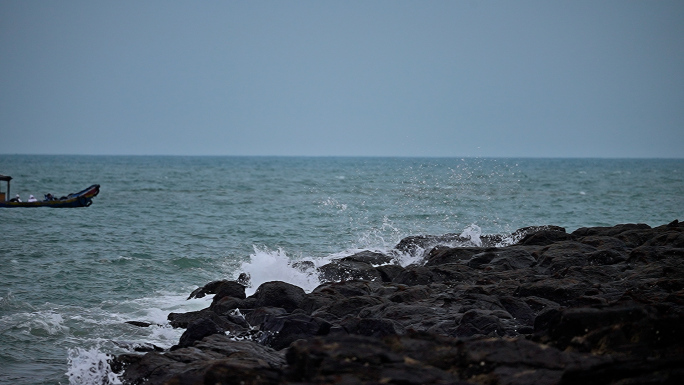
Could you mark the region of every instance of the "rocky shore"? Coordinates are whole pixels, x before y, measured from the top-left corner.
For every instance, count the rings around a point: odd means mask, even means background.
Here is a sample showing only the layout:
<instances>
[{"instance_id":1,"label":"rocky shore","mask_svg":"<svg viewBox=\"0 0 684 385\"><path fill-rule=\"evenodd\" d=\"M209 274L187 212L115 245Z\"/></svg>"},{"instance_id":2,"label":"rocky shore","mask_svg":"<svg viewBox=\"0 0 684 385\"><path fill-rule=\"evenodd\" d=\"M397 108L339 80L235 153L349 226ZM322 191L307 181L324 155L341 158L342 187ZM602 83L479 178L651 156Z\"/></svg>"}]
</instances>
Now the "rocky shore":
<instances>
[{"instance_id":1,"label":"rocky shore","mask_svg":"<svg viewBox=\"0 0 684 385\"><path fill-rule=\"evenodd\" d=\"M245 295L246 279L211 282L190 294L190 298L214 294L211 307L191 313L172 313L167 316L172 326L186 329L177 345L167 351L132 352L114 357L111 366L125 384L596 384L684 384L684 223L675 222L656 227L640 224L582 228L570 233L557 226L528 227L507 236L486 236L469 240L455 234L407 237L397 245L395 252L422 256L419 263L403 267L395 263L395 255L366 251L334 261L317 269L323 283L310 293L285 282L265 282L249 297ZM301 269L312 269L302 262Z\"/></svg>"}]
</instances>

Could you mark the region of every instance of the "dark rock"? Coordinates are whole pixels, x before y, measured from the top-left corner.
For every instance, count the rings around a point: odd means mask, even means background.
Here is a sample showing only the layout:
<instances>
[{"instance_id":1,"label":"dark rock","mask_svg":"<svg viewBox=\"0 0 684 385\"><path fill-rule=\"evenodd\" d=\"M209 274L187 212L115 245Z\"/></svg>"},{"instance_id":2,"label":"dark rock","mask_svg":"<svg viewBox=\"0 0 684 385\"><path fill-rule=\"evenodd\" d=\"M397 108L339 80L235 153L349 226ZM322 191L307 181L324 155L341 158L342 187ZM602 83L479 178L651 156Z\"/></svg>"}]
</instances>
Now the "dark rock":
<instances>
[{"instance_id":1,"label":"dark rock","mask_svg":"<svg viewBox=\"0 0 684 385\"><path fill-rule=\"evenodd\" d=\"M202 310L184 313L170 313L167 317L172 327L177 328L188 328L191 324L204 319L210 320L220 328L221 330L226 331L238 332L245 328L243 321L234 320L226 315L220 315L208 308Z\"/></svg>"},{"instance_id":2,"label":"dark rock","mask_svg":"<svg viewBox=\"0 0 684 385\"><path fill-rule=\"evenodd\" d=\"M229 296L225 296L217 300L212 301L210 306L210 310L218 314L225 314L236 309L252 308L248 304L247 306L248 301Z\"/></svg>"},{"instance_id":3,"label":"dark rock","mask_svg":"<svg viewBox=\"0 0 684 385\"><path fill-rule=\"evenodd\" d=\"M359 312L365 307L374 306L383 303L383 302L380 298L372 296L355 296L341 299L332 303L331 304L320 309L321 310L334 315L339 318L341 318L347 315L358 316Z\"/></svg>"},{"instance_id":4,"label":"dark rock","mask_svg":"<svg viewBox=\"0 0 684 385\"><path fill-rule=\"evenodd\" d=\"M447 245L455 243L462 245L467 242L469 242L469 238L464 238L457 234L450 233L439 236L428 235L412 236L402 239L395 247L398 251L414 255L419 250L425 251L430 249L437 245Z\"/></svg>"},{"instance_id":5,"label":"dark rock","mask_svg":"<svg viewBox=\"0 0 684 385\"><path fill-rule=\"evenodd\" d=\"M261 326L261 331L265 333L262 341L265 345L270 346L277 350L280 350L287 347L293 342L300 339L304 339L319 335L326 335L330 330L331 324L322 319L313 317L303 314L286 314L282 315L267 316L264 320Z\"/></svg>"},{"instance_id":6,"label":"dark rock","mask_svg":"<svg viewBox=\"0 0 684 385\"><path fill-rule=\"evenodd\" d=\"M535 318L536 318L535 313L529 305L529 304L519 298L511 296L502 296L499 300L502 305L507 312L521 325L526 326L533 326Z\"/></svg>"},{"instance_id":7,"label":"dark rock","mask_svg":"<svg viewBox=\"0 0 684 385\"><path fill-rule=\"evenodd\" d=\"M285 364L284 355L268 347L249 341L234 341L225 335L213 334L198 342L191 348L181 348L167 353L151 352L142 356L136 355L121 355L115 358L111 365L114 371L119 372L126 368L120 378L124 384L144 384L148 385L205 383L216 384L233 384L242 382L255 384L267 384L272 382L260 380L268 380L274 377L281 378L281 369ZM246 379L255 379L252 383Z\"/></svg>"},{"instance_id":8,"label":"dark rock","mask_svg":"<svg viewBox=\"0 0 684 385\"><path fill-rule=\"evenodd\" d=\"M380 275L382 282L391 282L405 270L404 268L398 265L382 265L384 266L379 266L375 268Z\"/></svg>"},{"instance_id":9,"label":"dark rock","mask_svg":"<svg viewBox=\"0 0 684 385\"><path fill-rule=\"evenodd\" d=\"M628 231L639 230L649 230L652 228L645 224L621 224L616 226L608 227L592 227L588 228L584 227L576 230L571 234L578 237L597 236L615 236L619 234L624 233Z\"/></svg>"},{"instance_id":10,"label":"dark rock","mask_svg":"<svg viewBox=\"0 0 684 385\"><path fill-rule=\"evenodd\" d=\"M455 248L444 246L432 248L427 256L425 266L433 266L454 263L459 263L467 261L477 254L485 252L488 248L476 247L461 247L463 248L455 247Z\"/></svg>"},{"instance_id":11,"label":"dark rock","mask_svg":"<svg viewBox=\"0 0 684 385\"><path fill-rule=\"evenodd\" d=\"M538 266L544 268L553 273L563 270L572 266L584 266L588 264L587 255L598 250L594 247L579 242L569 241L563 241L550 245L542 250L538 262Z\"/></svg>"},{"instance_id":12,"label":"dark rock","mask_svg":"<svg viewBox=\"0 0 684 385\"><path fill-rule=\"evenodd\" d=\"M286 310L282 308L270 307L261 307L249 312L245 317L246 321L251 325L256 326L260 325L267 319L288 314Z\"/></svg>"},{"instance_id":13,"label":"dark rock","mask_svg":"<svg viewBox=\"0 0 684 385\"><path fill-rule=\"evenodd\" d=\"M233 281L225 281L216 287L215 291L215 295L213 299L213 303L225 297L230 297L240 299L246 299L245 290L245 286L237 282Z\"/></svg>"},{"instance_id":14,"label":"dark rock","mask_svg":"<svg viewBox=\"0 0 684 385\"><path fill-rule=\"evenodd\" d=\"M550 230L542 230L527 235L519 241L519 244L528 246L533 245L541 245L546 246L557 242L573 240L576 238L573 234L568 234L564 231Z\"/></svg>"},{"instance_id":15,"label":"dark rock","mask_svg":"<svg viewBox=\"0 0 684 385\"><path fill-rule=\"evenodd\" d=\"M422 266L413 265L405 268L392 282L401 284L410 285L426 285L432 283L436 281L435 276L429 268Z\"/></svg>"},{"instance_id":16,"label":"dark rock","mask_svg":"<svg viewBox=\"0 0 684 385\"><path fill-rule=\"evenodd\" d=\"M359 252L350 256L339 259L342 261L350 261L367 263L373 265L383 265L392 263L394 261L394 257L389 256L382 253L369 251L368 250Z\"/></svg>"},{"instance_id":17,"label":"dark rock","mask_svg":"<svg viewBox=\"0 0 684 385\"><path fill-rule=\"evenodd\" d=\"M351 260L337 260L320 267L319 268L319 279L324 282L348 280L359 280L382 281L382 277L377 269L370 263Z\"/></svg>"},{"instance_id":18,"label":"dark rock","mask_svg":"<svg viewBox=\"0 0 684 385\"><path fill-rule=\"evenodd\" d=\"M373 337L381 337L398 334L398 329L395 324L395 322L389 319L349 317L346 317L339 323L348 333Z\"/></svg>"},{"instance_id":19,"label":"dark rock","mask_svg":"<svg viewBox=\"0 0 684 385\"><path fill-rule=\"evenodd\" d=\"M430 298L431 292L429 288L425 286L415 286L411 287L401 288L393 293L389 298L390 301L395 302L409 303L418 301Z\"/></svg>"},{"instance_id":20,"label":"dark rock","mask_svg":"<svg viewBox=\"0 0 684 385\"><path fill-rule=\"evenodd\" d=\"M215 281L193 292L192 298L215 293L213 304L202 311L168 315L171 326L187 328L178 345L163 354L154 347L140 346L146 355L123 354L112 360L111 366L125 384L230 384L243 383L266 384L441 384L476 383L480 384L647 383L679 383L684 377L684 224L675 221L659 227L634 224L579 229L570 234L555 226L538 226L521 229L510 235L481 235L482 247L472 247L472 242L455 234L404 238L395 253L409 252L424 259L402 268L388 255L366 251L333 261L323 272L339 280L323 283L307 295L301 288L281 282L264 283L254 295L245 299L235 281ZM124 349L136 350L136 344L118 342ZM301 264L303 271L312 271L312 264Z\"/></svg>"},{"instance_id":21,"label":"dark rock","mask_svg":"<svg viewBox=\"0 0 684 385\"><path fill-rule=\"evenodd\" d=\"M148 327L152 325L151 323L139 321L126 321L125 323L140 327Z\"/></svg>"},{"instance_id":22,"label":"dark rock","mask_svg":"<svg viewBox=\"0 0 684 385\"><path fill-rule=\"evenodd\" d=\"M442 265L431 266L426 269L429 275L423 282L429 283L430 282L457 283L462 282L475 281L480 275L480 273L467 265L462 263L450 263ZM410 277L403 277L402 280L405 279L409 282L413 282L420 285L420 280L416 279L409 280ZM401 283L400 279L395 278L395 282Z\"/></svg>"},{"instance_id":23,"label":"dark rock","mask_svg":"<svg viewBox=\"0 0 684 385\"><path fill-rule=\"evenodd\" d=\"M618 238L606 236L588 236L586 237L578 238L577 240L582 243L587 244L596 248L600 250L607 249L611 249L621 251L625 251L629 248L626 243Z\"/></svg>"},{"instance_id":24,"label":"dark rock","mask_svg":"<svg viewBox=\"0 0 684 385\"><path fill-rule=\"evenodd\" d=\"M201 298L208 294L215 294L218 287L224 283L229 281L223 280L215 281L211 282L200 288L195 289L189 296L187 300L194 298Z\"/></svg>"},{"instance_id":25,"label":"dark rock","mask_svg":"<svg viewBox=\"0 0 684 385\"><path fill-rule=\"evenodd\" d=\"M499 318L494 315L489 311L476 309L472 309L464 313L456 330L456 336L461 337L469 337L482 335L489 336L502 336L506 334L505 329Z\"/></svg>"},{"instance_id":26,"label":"dark rock","mask_svg":"<svg viewBox=\"0 0 684 385\"><path fill-rule=\"evenodd\" d=\"M525 268L532 266L536 261L535 259L527 250L518 248L504 248L500 249L491 249L479 254L475 254L467 263L468 266L476 269L491 268L502 270L513 270Z\"/></svg>"},{"instance_id":27,"label":"dark rock","mask_svg":"<svg viewBox=\"0 0 684 385\"><path fill-rule=\"evenodd\" d=\"M273 281L261 284L253 296L256 300L255 307L283 307L286 311L291 312L299 307L306 295L303 289L291 284L279 281Z\"/></svg>"},{"instance_id":28,"label":"dark rock","mask_svg":"<svg viewBox=\"0 0 684 385\"><path fill-rule=\"evenodd\" d=\"M603 249L605 250L600 250L587 254L587 262L591 265L611 265L623 262L627 260L627 256L625 253L611 249Z\"/></svg>"},{"instance_id":29,"label":"dark rock","mask_svg":"<svg viewBox=\"0 0 684 385\"><path fill-rule=\"evenodd\" d=\"M663 246L640 246L640 247L632 249L628 258L628 263L648 263L660 261L669 258L684 258L684 248L670 248Z\"/></svg>"},{"instance_id":30,"label":"dark rock","mask_svg":"<svg viewBox=\"0 0 684 385\"><path fill-rule=\"evenodd\" d=\"M531 296L544 298L559 304L567 306L571 305L589 289L590 285L585 282L581 282L574 279L558 279L549 278L521 285L515 293L517 297L529 297Z\"/></svg>"},{"instance_id":31,"label":"dark rock","mask_svg":"<svg viewBox=\"0 0 684 385\"><path fill-rule=\"evenodd\" d=\"M202 318L192 322L188 325L186 331L182 335L177 346L179 348L187 347L209 335L222 333L225 331L212 320L208 318Z\"/></svg>"}]
</instances>

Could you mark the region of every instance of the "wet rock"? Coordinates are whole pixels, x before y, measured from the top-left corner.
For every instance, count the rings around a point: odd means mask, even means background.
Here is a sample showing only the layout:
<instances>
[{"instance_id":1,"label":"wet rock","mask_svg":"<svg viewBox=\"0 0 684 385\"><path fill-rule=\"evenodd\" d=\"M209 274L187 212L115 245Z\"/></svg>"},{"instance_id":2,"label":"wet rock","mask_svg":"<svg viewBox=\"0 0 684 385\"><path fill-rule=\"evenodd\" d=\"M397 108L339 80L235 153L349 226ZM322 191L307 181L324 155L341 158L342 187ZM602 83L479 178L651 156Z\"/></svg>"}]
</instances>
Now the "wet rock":
<instances>
[{"instance_id":1,"label":"wet rock","mask_svg":"<svg viewBox=\"0 0 684 385\"><path fill-rule=\"evenodd\" d=\"M330 330L331 324L324 320L319 318L309 316L305 314L284 314L282 315L274 315L266 316L261 325L261 330L264 334L260 342L277 350L280 350L287 347L293 342L300 339L304 339L319 335L326 335Z\"/></svg>"},{"instance_id":2,"label":"wet rock","mask_svg":"<svg viewBox=\"0 0 684 385\"><path fill-rule=\"evenodd\" d=\"M476 254L467 262L467 266L478 269L490 268L500 270L513 270L526 268L531 266L536 263L535 258L524 248L511 248L495 249L486 251L482 253Z\"/></svg>"},{"instance_id":3,"label":"wet rock","mask_svg":"<svg viewBox=\"0 0 684 385\"><path fill-rule=\"evenodd\" d=\"M396 283L408 285L427 285L437 281L438 283L439 280L428 267L422 266L412 265L404 269L399 275L394 278L393 282Z\"/></svg>"},{"instance_id":4,"label":"wet rock","mask_svg":"<svg viewBox=\"0 0 684 385\"><path fill-rule=\"evenodd\" d=\"M308 293L283 281L262 284L254 295L244 298L244 287L233 281L216 281L192 292L191 297L216 294L210 307L196 312L168 315L171 326L188 328L172 351L121 355L112 361L112 368L121 373L124 384L252 383L257 384L446 384L450 384L679 383L684 377L684 224L677 221L658 227L634 224L579 229L570 234L560 227L538 226L521 229L509 235L482 235L480 248L456 234L404 238L388 255L366 251L333 261L319 271L329 280ZM396 265L392 256L403 253L423 258L408 266ZM314 266L301 266L309 272Z\"/></svg>"},{"instance_id":5,"label":"wet rock","mask_svg":"<svg viewBox=\"0 0 684 385\"><path fill-rule=\"evenodd\" d=\"M347 280L359 280L382 281L382 277L379 271L370 263L359 261L352 259L348 259L344 260L337 260L329 263L319 268L319 279L325 282Z\"/></svg>"},{"instance_id":6,"label":"wet rock","mask_svg":"<svg viewBox=\"0 0 684 385\"><path fill-rule=\"evenodd\" d=\"M188 325L186 330L181 337L177 346L179 348L187 347L209 335L223 333L224 329L219 326L216 322L209 318L202 318L192 322Z\"/></svg>"},{"instance_id":7,"label":"wet rock","mask_svg":"<svg viewBox=\"0 0 684 385\"><path fill-rule=\"evenodd\" d=\"M246 383L263 384L268 384L271 378L281 378L281 369L285 364L284 354L277 352L270 348L251 341L234 341L225 335L215 334L194 343L192 347L181 348L170 352L153 352L142 355L127 354L116 357L111 365L113 370L118 372L123 371L121 379L124 384L139 384L143 383L147 385L212 383L229 384L242 381ZM254 382L247 382L250 378Z\"/></svg>"},{"instance_id":8,"label":"wet rock","mask_svg":"<svg viewBox=\"0 0 684 385\"><path fill-rule=\"evenodd\" d=\"M303 289L291 284L279 281L272 281L260 285L253 296L256 300L254 307L283 307L286 311L291 312L298 308L304 299L306 295Z\"/></svg>"},{"instance_id":9,"label":"wet rock","mask_svg":"<svg viewBox=\"0 0 684 385\"><path fill-rule=\"evenodd\" d=\"M213 301L215 302L225 297L230 297L240 299L246 299L245 288L243 284L233 281L226 281L217 286L215 290L215 295Z\"/></svg>"},{"instance_id":10,"label":"wet rock","mask_svg":"<svg viewBox=\"0 0 684 385\"><path fill-rule=\"evenodd\" d=\"M404 268L398 265L382 265L384 266L379 266L374 269L379 273L382 282L391 282L405 270Z\"/></svg>"},{"instance_id":11,"label":"wet rock","mask_svg":"<svg viewBox=\"0 0 684 385\"><path fill-rule=\"evenodd\" d=\"M432 249L427 256L425 266L435 266L453 263L461 263L469 260L475 255L485 252L488 248L476 247L456 247L440 246Z\"/></svg>"},{"instance_id":12,"label":"wet rock","mask_svg":"<svg viewBox=\"0 0 684 385\"><path fill-rule=\"evenodd\" d=\"M367 263L373 265L382 265L389 264L394 262L394 257L378 252L374 252L366 250L341 259L341 261L351 261Z\"/></svg>"},{"instance_id":13,"label":"wet rock","mask_svg":"<svg viewBox=\"0 0 684 385\"><path fill-rule=\"evenodd\" d=\"M551 230L543 230L526 235L518 244L527 246L534 245L549 245L557 242L573 240L575 239L575 235L571 234L567 234L565 231Z\"/></svg>"},{"instance_id":14,"label":"wet rock","mask_svg":"<svg viewBox=\"0 0 684 385\"><path fill-rule=\"evenodd\" d=\"M215 294L218 287L224 283L229 281L223 280L218 280L220 281L215 281L208 283L204 286L196 289L189 295L188 299L197 298L201 298L209 294Z\"/></svg>"}]
</instances>

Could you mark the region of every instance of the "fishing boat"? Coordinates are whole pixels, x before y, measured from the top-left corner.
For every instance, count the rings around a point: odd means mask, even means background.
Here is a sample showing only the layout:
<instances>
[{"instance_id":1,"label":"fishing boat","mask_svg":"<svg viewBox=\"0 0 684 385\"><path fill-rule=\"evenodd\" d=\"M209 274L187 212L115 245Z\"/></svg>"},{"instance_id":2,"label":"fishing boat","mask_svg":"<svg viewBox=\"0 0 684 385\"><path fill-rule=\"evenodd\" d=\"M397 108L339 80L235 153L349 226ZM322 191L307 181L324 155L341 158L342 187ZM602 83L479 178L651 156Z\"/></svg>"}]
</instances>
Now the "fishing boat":
<instances>
[{"instance_id":1,"label":"fishing boat","mask_svg":"<svg viewBox=\"0 0 684 385\"><path fill-rule=\"evenodd\" d=\"M17 199L10 199L10 182L13 178L9 176L0 175L0 181L6 182L6 189L4 192L0 190L0 207L48 207L59 208L82 207L89 207L92 203L92 198L99 194L100 185L95 184L79 192L66 195L59 198L54 197L50 194L46 195L44 200L40 200L31 202L25 201L20 201Z\"/></svg>"}]
</instances>

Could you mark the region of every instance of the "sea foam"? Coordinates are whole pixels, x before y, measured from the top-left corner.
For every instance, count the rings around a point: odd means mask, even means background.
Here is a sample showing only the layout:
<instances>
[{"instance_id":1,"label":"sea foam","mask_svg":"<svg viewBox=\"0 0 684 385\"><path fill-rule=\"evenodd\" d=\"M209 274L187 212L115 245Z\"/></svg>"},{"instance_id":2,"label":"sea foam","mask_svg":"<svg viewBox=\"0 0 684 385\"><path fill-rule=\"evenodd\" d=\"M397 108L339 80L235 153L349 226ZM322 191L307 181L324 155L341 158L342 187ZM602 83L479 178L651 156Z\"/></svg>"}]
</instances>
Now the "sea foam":
<instances>
[{"instance_id":1,"label":"sea foam","mask_svg":"<svg viewBox=\"0 0 684 385\"><path fill-rule=\"evenodd\" d=\"M68 357L68 370L66 374L68 376L70 385L89 385L93 384L112 385L117 385L122 383L116 374L112 371L108 362L112 357L108 354L102 352L97 348L88 349L76 348L69 350Z\"/></svg>"},{"instance_id":2,"label":"sea foam","mask_svg":"<svg viewBox=\"0 0 684 385\"><path fill-rule=\"evenodd\" d=\"M300 287L307 292L311 291L319 285L320 281L314 267L320 264L315 260L311 260L309 264L297 263L289 258L283 249L271 250L267 248L261 248L254 246L254 252L250 256L250 261L241 263L240 270L235 274L246 273L250 278L250 284L246 290L247 296L252 295L261 284L272 281L283 281Z\"/></svg>"}]
</instances>

